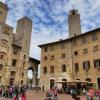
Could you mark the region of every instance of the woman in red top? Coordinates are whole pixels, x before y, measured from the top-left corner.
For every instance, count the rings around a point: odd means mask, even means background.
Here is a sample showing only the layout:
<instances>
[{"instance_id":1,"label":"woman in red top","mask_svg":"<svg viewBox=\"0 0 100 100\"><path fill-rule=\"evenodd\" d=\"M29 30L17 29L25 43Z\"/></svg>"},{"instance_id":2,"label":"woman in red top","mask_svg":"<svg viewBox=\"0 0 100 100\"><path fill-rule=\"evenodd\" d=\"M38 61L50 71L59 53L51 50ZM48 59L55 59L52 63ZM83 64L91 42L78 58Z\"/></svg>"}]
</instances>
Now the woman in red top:
<instances>
[{"instance_id":1,"label":"woman in red top","mask_svg":"<svg viewBox=\"0 0 100 100\"><path fill-rule=\"evenodd\" d=\"M94 95L95 93L93 87L91 87L88 92L89 100L93 100Z\"/></svg>"}]
</instances>

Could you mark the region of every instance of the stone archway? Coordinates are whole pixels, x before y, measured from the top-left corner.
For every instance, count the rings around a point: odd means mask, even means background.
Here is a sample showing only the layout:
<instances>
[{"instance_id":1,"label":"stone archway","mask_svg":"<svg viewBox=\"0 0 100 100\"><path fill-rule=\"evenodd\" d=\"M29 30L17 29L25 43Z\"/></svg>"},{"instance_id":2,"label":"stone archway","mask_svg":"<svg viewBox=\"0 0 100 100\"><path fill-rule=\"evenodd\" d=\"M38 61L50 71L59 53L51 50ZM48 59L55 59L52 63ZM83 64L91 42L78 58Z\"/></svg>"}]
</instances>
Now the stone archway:
<instances>
[{"instance_id":1,"label":"stone archway","mask_svg":"<svg viewBox=\"0 0 100 100\"><path fill-rule=\"evenodd\" d=\"M32 84L34 87L38 86L38 66L40 63L41 62L33 58L29 58L29 65L27 69L27 71L30 70L32 71Z\"/></svg>"},{"instance_id":2,"label":"stone archway","mask_svg":"<svg viewBox=\"0 0 100 100\"><path fill-rule=\"evenodd\" d=\"M38 79L38 69L36 67L38 66L31 66L33 67L29 67L28 70L28 71L31 70L32 71L31 75L32 73L32 76L30 80L32 81L29 83L35 87L38 86L38 81L37 83Z\"/></svg>"},{"instance_id":3,"label":"stone archway","mask_svg":"<svg viewBox=\"0 0 100 100\"><path fill-rule=\"evenodd\" d=\"M34 75L33 77L34 74L34 70L33 67L29 67L28 70L28 84L33 85L34 77L33 79Z\"/></svg>"}]
</instances>

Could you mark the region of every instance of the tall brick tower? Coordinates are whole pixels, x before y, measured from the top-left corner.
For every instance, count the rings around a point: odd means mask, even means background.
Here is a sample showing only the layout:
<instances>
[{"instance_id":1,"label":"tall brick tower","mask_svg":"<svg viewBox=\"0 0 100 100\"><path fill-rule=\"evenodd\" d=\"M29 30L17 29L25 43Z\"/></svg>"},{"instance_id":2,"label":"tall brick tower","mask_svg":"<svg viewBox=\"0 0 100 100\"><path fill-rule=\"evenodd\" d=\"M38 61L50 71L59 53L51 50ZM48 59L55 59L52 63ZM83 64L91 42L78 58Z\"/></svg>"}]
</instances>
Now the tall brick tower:
<instances>
[{"instance_id":1,"label":"tall brick tower","mask_svg":"<svg viewBox=\"0 0 100 100\"><path fill-rule=\"evenodd\" d=\"M78 14L78 10L74 9L72 10L70 10L68 17L68 22L69 32L69 36L70 38L78 35L81 34L81 29L80 18L80 14Z\"/></svg>"}]
</instances>

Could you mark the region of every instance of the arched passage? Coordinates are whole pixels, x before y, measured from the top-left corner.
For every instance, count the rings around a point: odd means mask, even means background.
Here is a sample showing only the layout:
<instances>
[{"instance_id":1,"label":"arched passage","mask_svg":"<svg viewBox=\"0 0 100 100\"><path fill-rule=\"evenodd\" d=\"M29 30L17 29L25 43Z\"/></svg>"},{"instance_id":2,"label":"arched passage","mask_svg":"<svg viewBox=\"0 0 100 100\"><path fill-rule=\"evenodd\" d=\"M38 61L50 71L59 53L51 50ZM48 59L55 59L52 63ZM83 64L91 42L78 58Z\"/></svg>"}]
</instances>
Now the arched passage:
<instances>
[{"instance_id":1,"label":"arched passage","mask_svg":"<svg viewBox=\"0 0 100 100\"><path fill-rule=\"evenodd\" d=\"M31 67L29 67L28 70L28 84L33 85L33 81L34 69Z\"/></svg>"},{"instance_id":2,"label":"arched passage","mask_svg":"<svg viewBox=\"0 0 100 100\"><path fill-rule=\"evenodd\" d=\"M29 60L29 65L27 71L28 69L28 75L31 80L31 84L35 87L38 86L38 67L40 63L40 61L30 57Z\"/></svg>"}]
</instances>

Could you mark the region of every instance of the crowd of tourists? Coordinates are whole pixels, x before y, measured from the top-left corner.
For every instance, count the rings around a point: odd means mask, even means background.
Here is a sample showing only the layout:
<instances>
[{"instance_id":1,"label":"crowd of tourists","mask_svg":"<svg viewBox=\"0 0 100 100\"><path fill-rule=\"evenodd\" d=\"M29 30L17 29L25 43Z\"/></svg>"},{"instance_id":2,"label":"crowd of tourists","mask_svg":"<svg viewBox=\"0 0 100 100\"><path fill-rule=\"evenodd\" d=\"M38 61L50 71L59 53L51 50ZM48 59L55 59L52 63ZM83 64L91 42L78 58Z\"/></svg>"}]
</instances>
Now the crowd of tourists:
<instances>
[{"instance_id":1,"label":"crowd of tourists","mask_svg":"<svg viewBox=\"0 0 100 100\"><path fill-rule=\"evenodd\" d=\"M26 100L26 88L27 90L26 86L19 86L21 87L15 86L0 86L0 98L12 98L14 100Z\"/></svg>"},{"instance_id":2,"label":"crowd of tourists","mask_svg":"<svg viewBox=\"0 0 100 100\"><path fill-rule=\"evenodd\" d=\"M58 91L57 87L52 87L54 88L50 89L51 90L46 93L46 96L45 100L58 100L58 94L57 96L58 92Z\"/></svg>"},{"instance_id":3,"label":"crowd of tourists","mask_svg":"<svg viewBox=\"0 0 100 100\"><path fill-rule=\"evenodd\" d=\"M83 90L81 87L82 91L81 89L81 95L79 92L80 90L79 89L74 87L75 88L70 88L70 91L67 92L67 94L72 96L73 100L81 100L80 96L82 96L82 95L86 97L86 100L100 100L100 91L96 91L93 87L90 87L87 91L84 87ZM58 100L58 98L57 94L59 93L59 89L57 87L53 87L55 88L49 89L51 90L46 93L46 97L45 100ZM66 92L65 91L65 93L66 93Z\"/></svg>"},{"instance_id":4,"label":"crowd of tourists","mask_svg":"<svg viewBox=\"0 0 100 100\"><path fill-rule=\"evenodd\" d=\"M100 91L98 90L99 91L96 90L92 87L90 87L87 91L86 88L80 89L74 88L70 89L69 95L70 94L74 100L81 100L79 96L82 95L83 95L87 97L87 100L100 100Z\"/></svg>"}]
</instances>

